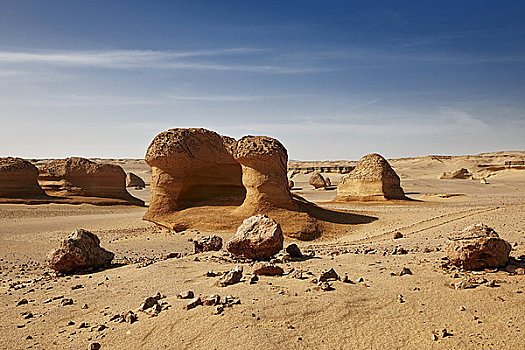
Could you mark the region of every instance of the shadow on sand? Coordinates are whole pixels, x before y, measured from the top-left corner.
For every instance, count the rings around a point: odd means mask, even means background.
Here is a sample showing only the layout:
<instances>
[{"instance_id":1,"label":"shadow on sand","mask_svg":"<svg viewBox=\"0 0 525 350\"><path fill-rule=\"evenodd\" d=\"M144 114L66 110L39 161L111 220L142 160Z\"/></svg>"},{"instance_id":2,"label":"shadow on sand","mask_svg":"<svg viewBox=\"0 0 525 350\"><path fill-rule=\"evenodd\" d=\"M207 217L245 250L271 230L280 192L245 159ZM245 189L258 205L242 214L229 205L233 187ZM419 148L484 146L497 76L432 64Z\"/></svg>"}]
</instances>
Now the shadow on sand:
<instances>
[{"instance_id":1,"label":"shadow on sand","mask_svg":"<svg viewBox=\"0 0 525 350\"><path fill-rule=\"evenodd\" d=\"M293 198L296 203L300 206L301 210L307 212L311 216L316 219L323 221L339 224L364 224L372 222L378 220L378 218L364 215L347 212L333 210L320 207L313 203L308 201L301 197L297 195L293 194Z\"/></svg>"}]
</instances>

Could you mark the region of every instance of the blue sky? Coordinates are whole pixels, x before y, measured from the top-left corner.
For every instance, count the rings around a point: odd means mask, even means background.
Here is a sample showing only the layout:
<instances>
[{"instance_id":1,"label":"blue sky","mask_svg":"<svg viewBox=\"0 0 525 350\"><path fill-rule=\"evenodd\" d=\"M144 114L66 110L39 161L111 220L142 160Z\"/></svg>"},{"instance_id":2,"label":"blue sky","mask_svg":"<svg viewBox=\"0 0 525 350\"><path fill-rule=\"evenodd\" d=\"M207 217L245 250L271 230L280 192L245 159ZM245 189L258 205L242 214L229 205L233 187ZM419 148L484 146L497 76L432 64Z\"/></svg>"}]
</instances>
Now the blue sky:
<instances>
[{"instance_id":1,"label":"blue sky","mask_svg":"<svg viewBox=\"0 0 525 350\"><path fill-rule=\"evenodd\" d=\"M373 151L392 157L434 154L469 154L487 151L525 150L525 5L519 1L125 1L0 1L0 156L45 157L87 156L92 157L143 157L147 145L158 132L174 127L205 127L233 137L256 133L276 137L287 146L291 158L304 160L355 159Z\"/></svg>"}]
</instances>

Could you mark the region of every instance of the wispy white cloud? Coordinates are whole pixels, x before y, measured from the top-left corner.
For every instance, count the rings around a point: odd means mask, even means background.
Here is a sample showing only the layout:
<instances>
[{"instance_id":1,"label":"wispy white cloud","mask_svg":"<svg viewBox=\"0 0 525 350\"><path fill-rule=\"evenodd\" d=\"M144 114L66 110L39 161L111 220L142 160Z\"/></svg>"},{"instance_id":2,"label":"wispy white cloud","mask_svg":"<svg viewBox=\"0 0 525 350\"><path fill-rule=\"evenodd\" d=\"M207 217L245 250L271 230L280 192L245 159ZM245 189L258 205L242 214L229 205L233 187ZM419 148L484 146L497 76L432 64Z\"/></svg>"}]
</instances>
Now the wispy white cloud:
<instances>
[{"instance_id":1,"label":"wispy white cloud","mask_svg":"<svg viewBox=\"0 0 525 350\"><path fill-rule=\"evenodd\" d=\"M180 101L189 101L212 102L235 102L252 101L256 101L274 99L280 99L300 97L305 95L295 94L269 95L188 95L166 94L165 97L175 100Z\"/></svg>"},{"instance_id":2,"label":"wispy white cloud","mask_svg":"<svg viewBox=\"0 0 525 350\"><path fill-rule=\"evenodd\" d=\"M296 66L287 66L244 63L226 64L219 62L209 62L210 59L217 59L221 56L230 55L244 56L250 55L248 62L261 61L251 56L268 50L249 48L231 48L229 49L220 49L179 52L144 50L120 50L98 51L0 51L0 63L17 65L34 64L59 66L105 68L110 69L135 69L139 68L152 69L166 69L170 70L181 69L226 71L239 71L261 73L280 73L287 74L326 71L327 68ZM188 62L189 58L208 58L206 62L192 60Z\"/></svg>"}]
</instances>

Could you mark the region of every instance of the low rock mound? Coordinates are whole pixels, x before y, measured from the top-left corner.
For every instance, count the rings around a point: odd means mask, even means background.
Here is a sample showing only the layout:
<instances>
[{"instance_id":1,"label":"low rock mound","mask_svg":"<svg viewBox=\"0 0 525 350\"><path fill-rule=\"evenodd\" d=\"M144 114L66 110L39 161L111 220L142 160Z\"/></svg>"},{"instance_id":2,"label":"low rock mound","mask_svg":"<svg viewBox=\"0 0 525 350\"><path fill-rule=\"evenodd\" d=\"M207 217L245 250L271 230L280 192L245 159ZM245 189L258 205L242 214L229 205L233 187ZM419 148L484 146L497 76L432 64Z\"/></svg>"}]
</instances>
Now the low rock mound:
<instances>
[{"instance_id":1,"label":"low rock mound","mask_svg":"<svg viewBox=\"0 0 525 350\"><path fill-rule=\"evenodd\" d=\"M69 237L62 241L59 248L51 252L48 256L48 262L50 267L55 270L62 273L69 273L97 269L109 265L114 257L114 254L100 247L100 240L96 235L86 230L81 229L73 232Z\"/></svg>"},{"instance_id":2,"label":"low rock mound","mask_svg":"<svg viewBox=\"0 0 525 350\"><path fill-rule=\"evenodd\" d=\"M236 234L226 243L226 249L231 253L236 256L259 260L267 260L280 251L283 247L284 237L280 225L274 220L265 215L256 215L244 220L237 230Z\"/></svg>"},{"instance_id":3,"label":"low rock mound","mask_svg":"<svg viewBox=\"0 0 525 350\"><path fill-rule=\"evenodd\" d=\"M127 173L126 178L126 187L131 187L143 189L146 185L143 179L141 178L137 175L133 173Z\"/></svg>"},{"instance_id":4,"label":"low rock mound","mask_svg":"<svg viewBox=\"0 0 525 350\"><path fill-rule=\"evenodd\" d=\"M448 258L452 264L468 270L479 269L490 267L494 268L504 266L508 263L511 247L509 243L499 237L499 235L491 228L483 224L475 224L450 237L446 251Z\"/></svg>"},{"instance_id":5,"label":"low rock mound","mask_svg":"<svg viewBox=\"0 0 525 350\"><path fill-rule=\"evenodd\" d=\"M323 189L330 185L329 184L325 178L318 172L314 172L310 178L309 179L309 184L315 188L316 189Z\"/></svg>"},{"instance_id":6,"label":"low rock mound","mask_svg":"<svg viewBox=\"0 0 525 350\"><path fill-rule=\"evenodd\" d=\"M38 179L39 183L47 194L51 196L76 197L74 196L89 197L94 197L118 199L140 205L143 205L142 201L130 195L126 189L126 175L123 169L119 165L105 164L100 164L84 158L76 157L56 160L42 167Z\"/></svg>"},{"instance_id":7,"label":"low rock mound","mask_svg":"<svg viewBox=\"0 0 525 350\"><path fill-rule=\"evenodd\" d=\"M46 195L38 183L38 169L31 162L19 158L8 157L4 158L0 158L0 198L40 198Z\"/></svg>"},{"instance_id":8,"label":"low rock mound","mask_svg":"<svg viewBox=\"0 0 525 350\"><path fill-rule=\"evenodd\" d=\"M473 175L470 173L468 169L462 168L451 172L445 172L439 176L439 179L471 179Z\"/></svg>"},{"instance_id":9,"label":"low rock mound","mask_svg":"<svg viewBox=\"0 0 525 350\"><path fill-rule=\"evenodd\" d=\"M375 153L367 155L360 159L355 168L349 173L342 178L337 188L337 192L336 201L346 201L361 200L365 201L374 200L406 199L404 192L400 185L400 178L391 167L389 163L380 155Z\"/></svg>"}]
</instances>

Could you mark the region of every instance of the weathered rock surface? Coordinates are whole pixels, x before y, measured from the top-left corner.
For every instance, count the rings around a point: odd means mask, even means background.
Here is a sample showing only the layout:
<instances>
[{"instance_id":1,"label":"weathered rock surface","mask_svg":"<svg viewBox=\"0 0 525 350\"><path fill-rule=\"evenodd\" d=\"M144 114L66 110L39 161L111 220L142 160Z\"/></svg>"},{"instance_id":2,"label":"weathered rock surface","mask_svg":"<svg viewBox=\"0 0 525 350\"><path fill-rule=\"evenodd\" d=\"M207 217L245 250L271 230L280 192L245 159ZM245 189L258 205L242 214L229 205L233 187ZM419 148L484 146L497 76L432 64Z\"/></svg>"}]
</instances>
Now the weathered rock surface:
<instances>
[{"instance_id":1,"label":"weathered rock surface","mask_svg":"<svg viewBox=\"0 0 525 350\"><path fill-rule=\"evenodd\" d=\"M283 241L284 239L280 225L274 220L265 215L256 215L244 220L237 230L236 234L226 243L226 249L234 255L257 260L266 260L278 252L283 248Z\"/></svg>"},{"instance_id":2,"label":"weathered rock surface","mask_svg":"<svg viewBox=\"0 0 525 350\"><path fill-rule=\"evenodd\" d=\"M222 248L223 244L223 242L222 238L216 235L211 235L213 236L202 237L201 239L195 240L194 241L194 252L197 253L205 252L210 251L218 251Z\"/></svg>"},{"instance_id":3,"label":"weathered rock surface","mask_svg":"<svg viewBox=\"0 0 525 350\"><path fill-rule=\"evenodd\" d=\"M446 251L447 257L453 265L469 270L490 267L496 268L504 266L508 263L511 247L509 243L499 237L499 235L491 228L483 224L475 224L450 237Z\"/></svg>"},{"instance_id":4,"label":"weathered rock surface","mask_svg":"<svg viewBox=\"0 0 525 350\"><path fill-rule=\"evenodd\" d=\"M28 161L19 158L7 157L5 158L0 158L0 198L39 198L45 196L44 192L38 183L38 169Z\"/></svg>"},{"instance_id":5,"label":"weathered rock surface","mask_svg":"<svg viewBox=\"0 0 525 350\"><path fill-rule=\"evenodd\" d=\"M55 196L71 196L94 197L119 199L137 204L142 206L142 201L130 195L126 189L126 175L124 171L120 166L111 164L100 164L84 158L76 157L56 160L40 168L40 172L38 180L43 189L48 195Z\"/></svg>"},{"instance_id":6,"label":"weathered rock surface","mask_svg":"<svg viewBox=\"0 0 525 350\"><path fill-rule=\"evenodd\" d=\"M236 142L233 138L226 137L205 129L193 128L189 129L175 128L161 133L155 137L149 146L145 158L147 163L152 167L151 196L149 208L144 219L169 227L170 213L190 207L212 205L240 205L245 198L246 190L242 184L242 173L240 164L232 157Z\"/></svg>"},{"instance_id":7,"label":"weathered rock surface","mask_svg":"<svg viewBox=\"0 0 525 350\"><path fill-rule=\"evenodd\" d=\"M293 258L299 258L303 257L303 255L297 244L293 243L291 244L289 244L286 248L286 252Z\"/></svg>"},{"instance_id":8,"label":"weathered rock surface","mask_svg":"<svg viewBox=\"0 0 525 350\"><path fill-rule=\"evenodd\" d=\"M239 282L241 279L243 275L243 270L242 266L235 266L234 268L229 271L219 280L219 284L224 287L225 286L234 284Z\"/></svg>"},{"instance_id":9,"label":"weathered rock surface","mask_svg":"<svg viewBox=\"0 0 525 350\"><path fill-rule=\"evenodd\" d=\"M271 276L282 275L285 271L279 266L268 263L264 263L258 262L260 263L255 263L252 268L252 273L255 275L264 275Z\"/></svg>"},{"instance_id":10,"label":"weathered rock surface","mask_svg":"<svg viewBox=\"0 0 525 350\"><path fill-rule=\"evenodd\" d=\"M400 185L400 178L391 167L385 158L376 153L365 156L359 160L354 170L353 170L342 178L337 188L337 192L336 201L344 201L361 200L365 201L372 200L406 199L404 192Z\"/></svg>"},{"instance_id":11,"label":"weathered rock surface","mask_svg":"<svg viewBox=\"0 0 525 350\"><path fill-rule=\"evenodd\" d=\"M48 256L48 262L50 267L55 270L62 273L69 273L100 268L110 264L115 254L100 247L100 240L96 235L86 230L81 229L73 232L69 237L62 241L59 248L51 252Z\"/></svg>"},{"instance_id":12,"label":"weathered rock surface","mask_svg":"<svg viewBox=\"0 0 525 350\"><path fill-rule=\"evenodd\" d=\"M331 280L339 280L340 278L336 272L333 268L330 268L330 269L324 272L318 277L318 281L321 282L323 282Z\"/></svg>"},{"instance_id":13,"label":"weathered rock surface","mask_svg":"<svg viewBox=\"0 0 525 350\"><path fill-rule=\"evenodd\" d=\"M126 187L143 188L145 188L146 184L145 184L144 180L137 175L133 173L129 172L131 173L127 173L126 178Z\"/></svg>"},{"instance_id":14,"label":"weathered rock surface","mask_svg":"<svg viewBox=\"0 0 525 350\"><path fill-rule=\"evenodd\" d=\"M287 175L287 164L288 158L286 149L278 140L264 136L246 136L237 141L234 154L235 159L241 164L242 170L242 183L246 190L246 196L239 210L246 212L250 215L257 213L262 213L271 208L295 208L289 189Z\"/></svg>"},{"instance_id":15,"label":"weathered rock surface","mask_svg":"<svg viewBox=\"0 0 525 350\"><path fill-rule=\"evenodd\" d=\"M450 172L445 172L439 176L439 179L470 179L472 178L472 174L470 173L468 169L463 168Z\"/></svg>"},{"instance_id":16,"label":"weathered rock surface","mask_svg":"<svg viewBox=\"0 0 525 350\"><path fill-rule=\"evenodd\" d=\"M195 128L186 129L176 128L161 133L154 138L148 148L145 159L152 168L151 195L149 207L143 219L174 231L182 231L192 228L204 230L232 230L238 227L240 221L248 217L259 214L269 215L280 223L282 230L286 235L303 240L310 240L320 236L322 231L334 227L343 230L343 226L352 222L349 218L344 218L345 214L334 211L327 211L291 193L287 176L287 150L278 140L263 136L247 136L236 140L205 129Z\"/></svg>"},{"instance_id":17,"label":"weathered rock surface","mask_svg":"<svg viewBox=\"0 0 525 350\"><path fill-rule=\"evenodd\" d=\"M314 172L309 179L309 184L315 188L316 189L320 189L325 188L329 185L324 177L318 172Z\"/></svg>"}]
</instances>

